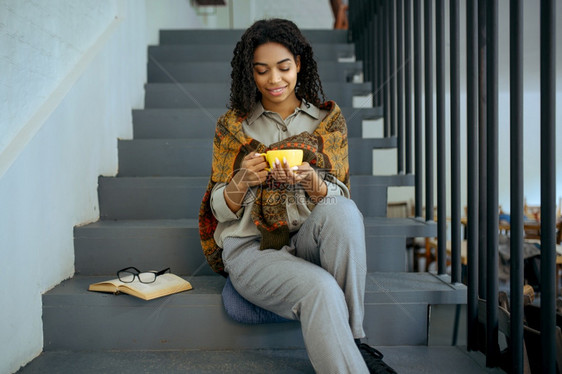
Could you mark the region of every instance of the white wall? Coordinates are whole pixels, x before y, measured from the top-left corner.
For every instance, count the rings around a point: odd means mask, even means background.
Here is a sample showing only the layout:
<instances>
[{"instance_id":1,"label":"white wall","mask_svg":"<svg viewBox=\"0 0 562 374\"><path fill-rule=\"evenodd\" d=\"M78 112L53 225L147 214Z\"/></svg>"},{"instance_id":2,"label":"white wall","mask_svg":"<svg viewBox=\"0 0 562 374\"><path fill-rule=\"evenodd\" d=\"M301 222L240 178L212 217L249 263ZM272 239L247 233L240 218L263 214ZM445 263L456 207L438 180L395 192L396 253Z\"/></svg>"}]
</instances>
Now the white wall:
<instances>
[{"instance_id":1,"label":"white wall","mask_svg":"<svg viewBox=\"0 0 562 374\"><path fill-rule=\"evenodd\" d=\"M250 0L250 11L245 11L254 16L247 25L240 25L240 27L249 27L255 20L263 18L284 18L289 19L302 29L324 28L329 29L333 27L334 20L329 1L327 0L311 0L307 1L295 0L286 0L282 1L274 0Z\"/></svg>"},{"instance_id":2,"label":"white wall","mask_svg":"<svg viewBox=\"0 0 562 374\"><path fill-rule=\"evenodd\" d=\"M23 141L18 138L18 134L28 125L33 116L68 75L81 58L111 23L116 12L116 2L112 2L110 6L104 6L94 1L85 1L81 7L68 7L65 1L55 1L47 5L28 1L7 0L0 3L0 39L2 63L0 101L0 152L5 152L9 144L15 141L21 147Z\"/></svg>"},{"instance_id":3,"label":"white wall","mask_svg":"<svg viewBox=\"0 0 562 374\"><path fill-rule=\"evenodd\" d=\"M204 28L201 18L196 15L195 11L190 5L190 0L146 0L147 37L148 45L155 45L159 43L159 29L191 29Z\"/></svg>"},{"instance_id":4,"label":"white wall","mask_svg":"<svg viewBox=\"0 0 562 374\"><path fill-rule=\"evenodd\" d=\"M293 21L301 28L307 29L332 28L334 20L328 0L245 0L226 0L226 6L216 7L196 7L194 10L199 23L198 25L194 22L188 21L184 18L187 13L182 7L187 8L188 0L165 0L161 1L147 0L148 7L146 12L157 17L163 16L169 24L169 28L194 28L245 29L257 20L265 18L285 18ZM168 10L163 10L167 7L160 4L161 3L172 5L179 11L174 14ZM155 39L151 38L152 45Z\"/></svg>"},{"instance_id":5,"label":"white wall","mask_svg":"<svg viewBox=\"0 0 562 374\"><path fill-rule=\"evenodd\" d=\"M143 84L146 79L146 17L144 3L133 0L80 0L56 0L45 2L2 0L0 4L0 154L0 258L2 263L0 295L0 373L13 372L41 352L43 344L41 294L74 273L73 226L98 220L97 179L99 175L114 175L117 171L117 139L132 137L131 109L143 107Z\"/></svg>"}]
</instances>

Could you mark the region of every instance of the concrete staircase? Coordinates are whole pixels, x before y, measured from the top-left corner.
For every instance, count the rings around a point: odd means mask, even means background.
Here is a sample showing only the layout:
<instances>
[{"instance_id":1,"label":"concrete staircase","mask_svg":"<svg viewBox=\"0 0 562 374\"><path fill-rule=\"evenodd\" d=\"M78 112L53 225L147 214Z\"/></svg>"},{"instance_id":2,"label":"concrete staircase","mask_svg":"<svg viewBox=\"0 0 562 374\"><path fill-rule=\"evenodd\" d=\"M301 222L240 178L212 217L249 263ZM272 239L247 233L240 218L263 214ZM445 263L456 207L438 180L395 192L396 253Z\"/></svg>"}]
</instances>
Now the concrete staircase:
<instances>
[{"instance_id":1,"label":"concrete staircase","mask_svg":"<svg viewBox=\"0 0 562 374\"><path fill-rule=\"evenodd\" d=\"M303 348L299 322L248 326L232 322L224 312L220 293L225 280L210 271L202 254L197 227L198 210L210 173L214 127L218 116L225 112L228 98L231 51L242 32L238 30L191 31L161 31L161 46L149 46L148 81L146 88L146 109L133 111L134 140L119 140L119 175L113 178L99 177L100 221L75 228L75 276L43 295L44 351L176 350L195 349L207 350L282 349ZM353 108L353 96L368 94L370 83L354 83L361 75L361 62L353 61L353 45L347 44L346 32L336 31L306 30L305 34L313 44L327 97L337 101L348 120L352 195L365 217L368 252L368 276L365 325L369 343L376 345L426 345L428 338L429 306L437 304L464 304L466 299L466 288L461 285L452 285L446 276L406 272L406 237L436 236L436 225L413 219L386 219L387 189L391 186L412 186L413 175L373 176L373 149L393 149L396 145L396 138L362 139L362 120L381 117L381 108ZM159 269L168 267L191 282L194 290L147 302L130 296L87 292L90 283L115 277L116 270L133 265L140 269Z\"/></svg>"}]
</instances>

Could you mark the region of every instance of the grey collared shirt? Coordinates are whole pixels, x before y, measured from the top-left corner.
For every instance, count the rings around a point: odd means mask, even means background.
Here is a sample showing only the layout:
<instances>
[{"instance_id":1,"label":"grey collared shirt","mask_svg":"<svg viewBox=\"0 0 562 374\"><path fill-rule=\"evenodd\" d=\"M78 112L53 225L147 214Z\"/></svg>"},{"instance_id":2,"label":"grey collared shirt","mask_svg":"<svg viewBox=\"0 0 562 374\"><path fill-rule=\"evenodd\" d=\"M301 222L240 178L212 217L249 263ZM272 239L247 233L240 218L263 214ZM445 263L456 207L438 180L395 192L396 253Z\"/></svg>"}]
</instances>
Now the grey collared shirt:
<instances>
[{"instance_id":1,"label":"grey collared shirt","mask_svg":"<svg viewBox=\"0 0 562 374\"><path fill-rule=\"evenodd\" d=\"M260 102L256 104L252 112L242 124L244 134L268 146L279 141L306 131L312 133L317 127L328 112L308 103L303 100L300 106L290 115L284 119L277 113L265 110ZM242 207L237 213L232 212L225 201L224 190L226 183L217 183L213 189L211 196L210 205L215 217L219 222L214 235L215 240L221 248L225 237L237 237L260 236L259 231L251 218L252 200L257 187L252 188L247 194ZM287 199L286 205L290 232L298 230L302 224L311 213L306 204L306 195L303 189L297 189L295 199ZM349 191L345 185L333 178L334 182L325 180L328 189L327 196L342 195L349 197ZM319 172L321 178L324 173Z\"/></svg>"},{"instance_id":2,"label":"grey collared shirt","mask_svg":"<svg viewBox=\"0 0 562 374\"><path fill-rule=\"evenodd\" d=\"M322 110L311 104L307 103L303 100L299 108L298 106L293 113L283 120L279 114L275 112L265 110L260 101L256 104L252 112L243 123L243 129L246 136L253 138L268 146L292 136L305 132L313 133L323 118L327 115L328 111Z\"/></svg>"}]
</instances>

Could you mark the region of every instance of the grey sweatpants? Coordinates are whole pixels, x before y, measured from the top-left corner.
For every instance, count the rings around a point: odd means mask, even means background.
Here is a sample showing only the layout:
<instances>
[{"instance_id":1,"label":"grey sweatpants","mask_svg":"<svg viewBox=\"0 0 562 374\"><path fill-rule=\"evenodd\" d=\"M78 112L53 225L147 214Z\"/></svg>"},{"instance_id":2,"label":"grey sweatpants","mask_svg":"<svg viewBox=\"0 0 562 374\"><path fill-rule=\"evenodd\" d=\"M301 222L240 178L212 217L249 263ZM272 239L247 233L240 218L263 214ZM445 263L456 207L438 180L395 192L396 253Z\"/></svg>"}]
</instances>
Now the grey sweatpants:
<instances>
[{"instance_id":1,"label":"grey sweatpants","mask_svg":"<svg viewBox=\"0 0 562 374\"><path fill-rule=\"evenodd\" d=\"M363 328L366 261L364 224L361 214L352 200L340 196L327 198L317 205L300 229L291 239L291 243L280 250L259 250L259 238L227 238L223 243L223 259L233 285L242 296L252 303L286 318L300 321L307 351L313 366L318 373L368 373L367 367L353 339L365 337Z\"/></svg>"}]
</instances>

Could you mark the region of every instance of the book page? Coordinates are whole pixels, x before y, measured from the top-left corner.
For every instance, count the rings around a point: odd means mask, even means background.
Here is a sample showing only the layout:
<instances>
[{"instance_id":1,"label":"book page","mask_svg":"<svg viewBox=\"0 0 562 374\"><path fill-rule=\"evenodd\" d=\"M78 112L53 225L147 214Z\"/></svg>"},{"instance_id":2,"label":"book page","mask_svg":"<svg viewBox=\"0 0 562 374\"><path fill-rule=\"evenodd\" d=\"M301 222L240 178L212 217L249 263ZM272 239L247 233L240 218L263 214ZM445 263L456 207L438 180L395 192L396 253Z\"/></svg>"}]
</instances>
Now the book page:
<instances>
[{"instance_id":1,"label":"book page","mask_svg":"<svg viewBox=\"0 0 562 374\"><path fill-rule=\"evenodd\" d=\"M89 290L93 291L112 292L118 290L123 293L129 294L146 300L150 300L159 297L192 289L191 283L174 274L167 273L157 277L155 282L146 284L141 282L136 278L132 283L124 283L116 279L97 283L90 285Z\"/></svg>"},{"instance_id":2,"label":"book page","mask_svg":"<svg viewBox=\"0 0 562 374\"><path fill-rule=\"evenodd\" d=\"M97 283L91 284L88 289L90 291L106 292L113 293L117 293L119 292L118 287L119 289L119 285L124 284L118 279L112 279L114 280L110 280Z\"/></svg>"},{"instance_id":3,"label":"book page","mask_svg":"<svg viewBox=\"0 0 562 374\"><path fill-rule=\"evenodd\" d=\"M124 283L120 282L122 285L118 288L125 293L129 293L127 289L130 289L143 296L136 296L148 300L159 297L192 289L191 284L175 274L166 273L157 277L155 282L146 284L142 283L136 279L131 283Z\"/></svg>"}]
</instances>

